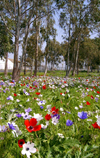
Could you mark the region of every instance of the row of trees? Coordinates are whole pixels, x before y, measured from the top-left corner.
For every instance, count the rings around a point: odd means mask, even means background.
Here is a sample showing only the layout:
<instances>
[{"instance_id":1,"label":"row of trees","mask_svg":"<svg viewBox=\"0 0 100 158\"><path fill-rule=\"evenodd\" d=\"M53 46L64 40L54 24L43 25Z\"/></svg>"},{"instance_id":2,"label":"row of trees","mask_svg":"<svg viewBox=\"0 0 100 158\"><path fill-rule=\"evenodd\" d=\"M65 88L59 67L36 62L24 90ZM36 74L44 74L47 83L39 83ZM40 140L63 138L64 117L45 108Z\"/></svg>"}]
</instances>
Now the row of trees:
<instances>
[{"instance_id":1,"label":"row of trees","mask_svg":"<svg viewBox=\"0 0 100 158\"><path fill-rule=\"evenodd\" d=\"M90 32L95 30L99 32L100 20L100 4L99 0L93 0L95 1L90 0L86 1L87 0L0 0L1 4L0 11L1 18L0 19L0 31L1 37L0 52L3 57L5 53L7 58L7 52L14 52L14 64L12 76L12 79L18 81L19 79L23 64L24 62L24 72L26 72L26 62L29 60L31 64L31 75L33 71L33 60L35 64L34 76L37 74L37 67L41 60L45 57L45 75L47 71L47 63L50 62L52 63L52 66L60 61L60 56L63 55L67 66L66 76L68 76L72 68L72 75L75 75L77 69L78 74L78 68L82 63L85 60L88 66L92 66L91 67L99 65L100 59L100 42L99 38L92 40L89 37ZM55 40L56 36L56 30L54 27L55 20L54 19L54 15L57 10L59 13L59 23L60 27L64 30L64 42L60 44L60 43ZM20 65L18 67L18 61L19 47L20 43L22 46L22 53ZM43 42L46 42L45 52L41 52L41 49Z\"/></svg>"}]
</instances>

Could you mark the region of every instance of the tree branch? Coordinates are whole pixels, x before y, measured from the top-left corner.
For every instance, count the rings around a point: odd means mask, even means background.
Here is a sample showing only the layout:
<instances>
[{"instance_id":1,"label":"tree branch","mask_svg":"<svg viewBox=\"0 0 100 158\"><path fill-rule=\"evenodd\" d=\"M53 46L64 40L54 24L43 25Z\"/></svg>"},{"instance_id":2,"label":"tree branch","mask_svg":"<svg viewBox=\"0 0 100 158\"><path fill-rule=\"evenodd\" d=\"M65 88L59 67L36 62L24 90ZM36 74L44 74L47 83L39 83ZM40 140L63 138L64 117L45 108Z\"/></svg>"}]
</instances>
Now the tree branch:
<instances>
[{"instance_id":1,"label":"tree branch","mask_svg":"<svg viewBox=\"0 0 100 158\"><path fill-rule=\"evenodd\" d=\"M12 35L16 37L16 35L12 32L10 31L4 18L2 14L1 13L1 17L7 29Z\"/></svg>"}]
</instances>

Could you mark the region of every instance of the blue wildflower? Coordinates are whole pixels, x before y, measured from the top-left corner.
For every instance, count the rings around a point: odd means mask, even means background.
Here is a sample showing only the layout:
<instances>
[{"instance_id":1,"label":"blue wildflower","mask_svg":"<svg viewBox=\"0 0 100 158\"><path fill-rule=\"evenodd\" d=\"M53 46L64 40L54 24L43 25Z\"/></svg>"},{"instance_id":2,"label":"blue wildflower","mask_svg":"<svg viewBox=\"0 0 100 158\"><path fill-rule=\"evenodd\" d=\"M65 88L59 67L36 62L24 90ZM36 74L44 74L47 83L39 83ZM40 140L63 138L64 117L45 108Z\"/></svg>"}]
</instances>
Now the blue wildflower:
<instances>
[{"instance_id":1,"label":"blue wildflower","mask_svg":"<svg viewBox=\"0 0 100 158\"><path fill-rule=\"evenodd\" d=\"M68 119L66 122L67 127L68 126L70 126L74 123L72 121Z\"/></svg>"},{"instance_id":2,"label":"blue wildflower","mask_svg":"<svg viewBox=\"0 0 100 158\"><path fill-rule=\"evenodd\" d=\"M19 119L22 115L18 113L17 115L16 113L16 115Z\"/></svg>"},{"instance_id":3,"label":"blue wildflower","mask_svg":"<svg viewBox=\"0 0 100 158\"><path fill-rule=\"evenodd\" d=\"M45 107L41 106L39 107L42 109Z\"/></svg>"},{"instance_id":4,"label":"blue wildflower","mask_svg":"<svg viewBox=\"0 0 100 158\"><path fill-rule=\"evenodd\" d=\"M78 117L82 119L86 119L87 117L87 112L86 114L83 110L82 112L78 112Z\"/></svg>"},{"instance_id":5,"label":"blue wildflower","mask_svg":"<svg viewBox=\"0 0 100 158\"><path fill-rule=\"evenodd\" d=\"M27 109L24 109L26 110L24 111L29 113L29 112L33 110L30 108Z\"/></svg>"},{"instance_id":6,"label":"blue wildflower","mask_svg":"<svg viewBox=\"0 0 100 158\"><path fill-rule=\"evenodd\" d=\"M15 126L14 128L13 124L8 123L10 129L15 130Z\"/></svg>"}]
</instances>

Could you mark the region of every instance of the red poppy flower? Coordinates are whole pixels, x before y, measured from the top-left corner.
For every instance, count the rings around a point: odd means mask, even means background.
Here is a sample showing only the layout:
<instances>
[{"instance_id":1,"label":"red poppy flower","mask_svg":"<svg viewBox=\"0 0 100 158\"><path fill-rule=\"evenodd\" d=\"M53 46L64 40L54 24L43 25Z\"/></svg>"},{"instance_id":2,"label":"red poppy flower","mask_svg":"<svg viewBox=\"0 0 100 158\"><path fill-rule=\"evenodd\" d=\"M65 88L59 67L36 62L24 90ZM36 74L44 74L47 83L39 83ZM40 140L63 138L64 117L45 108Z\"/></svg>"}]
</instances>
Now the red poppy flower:
<instances>
[{"instance_id":1,"label":"red poppy flower","mask_svg":"<svg viewBox=\"0 0 100 158\"><path fill-rule=\"evenodd\" d=\"M20 148L22 148L24 143L25 143L24 139L20 139L19 141L18 139L18 144Z\"/></svg>"},{"instance_id":2,"label":"red poppy flower","mask_svg":"<svg viewBox=\"0 0 100 158\"><path fill-rule=\"evenodd\" d=\"M41 87L44 89L46 89L46 85L45 85Z\"/></svg>"},{"instance_id":3,"label":"red poppy flower","mask_svg":"<svg viewBox=\"0 0 100 158\"><path fill-rule=\"evenodd\" d=\"M32 89L31 85L29 88Z\"/></svg>"},{"instance_id":4,"label":"red poppy flower","mask_svg":"<svg viewBox=\"0 0 100 158\"><path fill-rule=\"evenodd\" d=\"M34 86L33 89L36 89Z\"/></svg>"},{"instance_id":5,"label":"red poppy flower","mask_svg":"<svg viewBox=\"0 0 100 158\"><path fill-rule=\"evenodd\" d=\"M14 96L17 96L16 92L15 94L14 92Z\"/></svg>"},{"instance_id":6,"label":"red poppy flower","mask_svg":"<svg viewBox=\"0 0 100 158\"><path fill-rule=\"evenodd\" d=\"M99 127L96 121L95 123L91 125L95 128L99 128L100 130L100 125Z\"/></svg>"},{"instance_id":7,"label":"red poppy flower","mask_svg":"<svg viewBox=\"0 0 100 158\"><path fill-rule=\"evenodd\" d=\"M40 93L38 92L36 92L36 95L40 95Z\"/></svg>"},{"instance_id":8,"label":"red poppy flower","mask_svg":"<svg viewBox=\"0 0 100 158\"><path fill-rule=\"evenodd\" d=\"M86 104L89 105L91 104L87 101Z\"/></svg>"},{"instance_id":9,"label":"red poppy flower","mask_svg":"<svg viewBox=\"0 0 100 158\"><path fill-rule=\"evenodd\" d=\"M95 85L93 88L96 89Z\"/></svg>"},{"instance_id":10,"label":"red poppy flower","mask_svg":"<svg viewBox=\"0 0 100 158\"><path fill-rule=\"evenodd\" d=\"M57 107L53 107L51 110L51 113L54 114L58 114L59 112L58 111L60 110L55 108Z\"/></svg>"},{"instance_id":11,"label":"red poppy flower","mask_svg":"<svg viewBox=\"0 0 100 158\"><path fill-rule=\"evenodd\" d=\"M62 93L59 94L62 95Z\"/></svg>"},{"instance_id":12,"label":"red poppy flower","mask_svg":"<svg viewBox=\"0 0 100 158\"><path fill-rule=\"evenodd\" d=\"M99 91L98 91L97 92L99 95L100 93Z\"/></svg>"},{"instance_id":13,"label":"red poppy flower","mask_svg":"<svg viewBox=\"0 0 100 158\"><path fill-rule=\"evenodd\" d=\"M45 119L49 121L51 119L51 115L50 114L46 114Z\"/></svg>"},{"instance_id":14,"label":"red poppy flower","mask_svg":"<svg viewBox=\"0 0 100 158\"><path fill-rule=\"evenodd\" d=\"M29 120L25 120L24 124L26 125L26 129L30 132L35 131L39 131L41 129L41 125L35 125L37 124L37 120L34 118L32 118L32 120L31 118L29 122Z\"/></svg>"},{"instance_id":15,"label":"red poppy flower","mask_svg":"<svg viewBox=\"0 0 100 158\"><path fill-rule=\"evenodd\" d=\"M63 82L66 83L66 81Z\"/></svg>"},{"instance_id":16,"label":"red poppy flower","mask_svg":"<svg viewBox=\"0 0 100 158\"><path fill-rule=\"evenodd\" d=\"M95 99L94 98L91 94L91 99Z\"/></svg>"},{"instance_id":17,"label":"red poppy flower","mask_svg":"<svg viewBox=\"0 0 100 158\"><path fill-rule=\"evenodd\" d=\"M37 88L37 85L34 86Z\"/></svg>"}]
</instances>

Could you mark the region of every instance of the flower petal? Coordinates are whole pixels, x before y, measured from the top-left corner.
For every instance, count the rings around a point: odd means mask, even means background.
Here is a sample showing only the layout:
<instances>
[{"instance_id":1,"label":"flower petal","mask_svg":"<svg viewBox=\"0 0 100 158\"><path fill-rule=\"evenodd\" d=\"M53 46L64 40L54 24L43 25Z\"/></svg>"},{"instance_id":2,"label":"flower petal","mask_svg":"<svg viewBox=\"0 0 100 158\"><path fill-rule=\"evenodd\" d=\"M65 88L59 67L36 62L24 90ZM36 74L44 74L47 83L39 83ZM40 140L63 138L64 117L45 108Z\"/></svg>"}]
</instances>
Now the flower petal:
<instances>
[{"instance_id":1,"label":"flower petal","mask_svg":"<svg viewBox=\"0 0 100 158\"><path fill-rule=\"evenodd\" d=\"M41 125L38 125L34 127L33 131L39 131L41 129Z\"/></svg>"},{"instance_id":2,"label":"flower petal","mask_svg":"<svg viewBox=\"0 0 100 158\"><path fill-rule=\"evenodd\" d=\"M34 118L33 117L30 121L30 125L33 126L35 126L37 124L37 120Z\"/></svg>"},{"instance_id":3,"label":"flower petal","mask_svg":"<svg viewBox=\"0 0 100 158\"><path fill-rule=\"evenodd\" d=\"M25 120L24 123L26 126L29 126L30 124L29 120Z\"/></svg>"}]
</instances>

